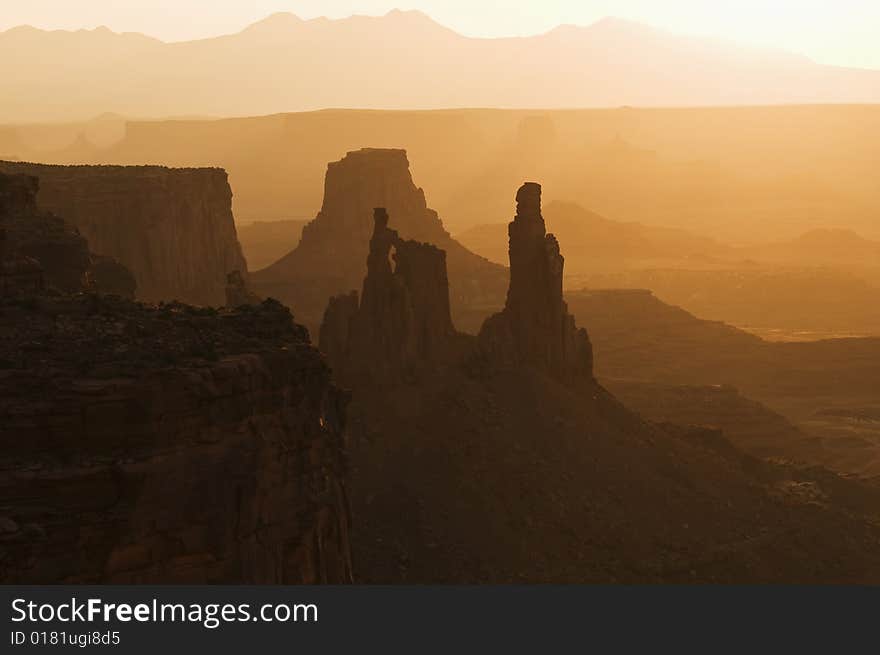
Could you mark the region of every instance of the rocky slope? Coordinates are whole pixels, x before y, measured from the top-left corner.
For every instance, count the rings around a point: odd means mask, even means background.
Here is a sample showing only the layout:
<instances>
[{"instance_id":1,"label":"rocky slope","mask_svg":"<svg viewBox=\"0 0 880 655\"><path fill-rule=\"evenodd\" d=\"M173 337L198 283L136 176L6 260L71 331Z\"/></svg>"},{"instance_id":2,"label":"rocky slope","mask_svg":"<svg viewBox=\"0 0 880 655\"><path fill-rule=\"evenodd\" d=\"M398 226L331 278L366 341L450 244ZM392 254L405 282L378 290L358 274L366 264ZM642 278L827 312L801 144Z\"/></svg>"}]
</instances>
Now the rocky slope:
<instances>
[{"instance_id":1,"label":"rocky slope","mask_svg":"<svg viewBox=\"0 0 880 655\"><path fill-rule=\"evenodd\" d=\"M322 208L315 219L305 226L299 245L276 263L251 275L255 290L265 295L278 298L293 308L298 318L314 330L319 324L330 296L360 288L365 272L370 239L373 232L373 208L384 207L394 219L394 224L401 237L432 244L446 251L452 316L460 329L475 331L485 316L501 307L508 276L504 268L468 251L449 236L436 212L427 207L424 192L413 183L405 150L365 149L348 153L342 160L327 165Z\"/></svg>"},{"instance_id":2,"label":"rocky slope","mask_svg":"<svg viewBox=\"0 0 880 655\"><path fill-rule=\"evenodd\" d=\"M57 214L76 227L88 241L91 252L116 258L134 274L139 299L151 301L174 299L197 304L223 305L226 275L235 270L247 274L247 266L236 237L231 205L232 194L225 171L218 169L176 169L154 166L62 166L0 161L0 172L28 174L39 178L38 204L41 208Z\"/></svg>"},{"instance_id":3,"label":"rocky slope","mask_svg":"<svg viewBox=\"0 0 880 655\"><path fill-rule=\"evenodd\" d=\"M872 425L838 418L836 426L829 425L830 416L818 421L817 412L824 410L847 411L880 407L880 338L855 338L786 343L766 341L724 323L699 319L681 308L668 305L646 290L581 290L565 294L571 311L589 330L596 355L596 376L614 386L631 383L654 385L653 398L638 393L630 397L635 409L656 415L658 397L684 404L667 415L692 413L691 394L669 394L663 387L725 385L736 388L742 395L768 406L812 438L807 444L799 437L789 442L783 429L777 439L763 445L793 459L822 464L843 472L880 475L880 450ZM743 412L743 422L750 422L749 412ZM726 410L720 412L721 424Z\"/></svg>"},{"instance_id":4,"label":"rocky slope","mask_svg":"<svg viewBox=\"0 0 880 655\"><path fill-rule=\"evenodd\" d=\"M351 580L348 507L344 479L343 435L345 396L332 386L327 366L285 307L273 302L221 311L175 304L146 306L119 298L80 294L0 298L0 444L0 581L7 583L297 583L342 582Z\"/></svg>"}]
</instances>

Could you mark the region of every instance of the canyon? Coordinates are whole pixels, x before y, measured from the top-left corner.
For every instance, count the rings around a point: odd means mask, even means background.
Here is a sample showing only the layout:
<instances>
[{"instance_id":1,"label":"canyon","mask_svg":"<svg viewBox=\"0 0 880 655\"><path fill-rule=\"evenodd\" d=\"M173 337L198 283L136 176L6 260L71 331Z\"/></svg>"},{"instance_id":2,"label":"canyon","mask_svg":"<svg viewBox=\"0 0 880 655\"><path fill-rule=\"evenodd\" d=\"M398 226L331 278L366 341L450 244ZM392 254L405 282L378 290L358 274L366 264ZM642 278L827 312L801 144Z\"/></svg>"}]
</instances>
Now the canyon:
<instances>
[{"instance_id":1,"label":"canyon","mask_svg":"<svg viewBox=\"0 0 880 655\"><path fill-rule=\"evenodd\" d=\"M846 480L822 469L770 462L743 453L714 428L650 422L624 407L593 377L588 336L577 328L562 299L563 260L556 239L545 232L540 212L540 187L528 183L519 190L517 216L510 225L511 280L505 309L487 319L478 336L448 332L436 251L431 247L411 251L423 264L399 270L388 249L398 242L393 213L377 208L362 295L385 300L374 305L353 293L337 295L328 305L320 335L334 371L342 371L353 396L349 411L353 552L361 581L378 583L621 582L841 581L870 579L880 532L873 526L880 489L868 481ZM432 344L453 345L439 366L426 357L413 367L421 316L438 317ZM401 316L413 318L381 330L353 330L363 319L392 321ZM429 287L430 307L416 307L408 290Z\"/></svg>"},{"instance_id":2,"label":"canyon","mask_svg":"<svg viewBox=\"0 0 880 655\"><path fill-rule=\"evenodd\" d=\"M0 580L4 583L338 583L351 582L350 521L344 448L346 394L333 384L326 362L285 307L271 300L218 309L176 303L142 304L98 287L89 278L90 256L85 238L61 218L37 210L37 178L0 174L0 365Z\"/></svg>"},{"instance_id":3,"label":"canyon","mask_svg":"<svg viewBox=\"0 0 880 655\"><path fill-rule=\"evenodd\" d=\"M570 310L589 331L596 355L596 375L610 388L618 391L632 408L651 418L725 426L725 433L741 447L753 454L825 466L844 474L871 478L880 473L877 422L870 418L880 407L880 392L874 382L880 378L880 337L840 338L798 342L772 342L722 322L699 319L683 309L663 302L648 290L584 289L565 293Z\"/></svg>"},{"instance_id":4,"label":"canyon","mask_svg":"<svg viewBox=\"0 0 880 655\"><path fill-rule=\"evenodd\" d=\"M773 344L720 322L701 321L641 290L564 290L564 244L546 230L540 185L528 181L517 190L515 215L507 227L510 270L474 255L451 238L412 180L404 150L355 150L328 166L323 209L304 229L300 245L273 266L249 276L246 266L222 271L220 308L169 302L141 304L94 283L96 263L122 287L124 263L96 256L85 230L44 208L41 177L0 174L3 239L0 309L0 440L7 444L0 462L0 579L10 582L489 583L527 582L875 582L880 544L873 462L857 468L829 438L817 441L805 418L830 421L873 416L868 380L877 377L877 340L841 340L808 344ZM844 478L816 464L862 476ZM293 310L270 298L280 290Z\"/></svg>"}]
</instances>

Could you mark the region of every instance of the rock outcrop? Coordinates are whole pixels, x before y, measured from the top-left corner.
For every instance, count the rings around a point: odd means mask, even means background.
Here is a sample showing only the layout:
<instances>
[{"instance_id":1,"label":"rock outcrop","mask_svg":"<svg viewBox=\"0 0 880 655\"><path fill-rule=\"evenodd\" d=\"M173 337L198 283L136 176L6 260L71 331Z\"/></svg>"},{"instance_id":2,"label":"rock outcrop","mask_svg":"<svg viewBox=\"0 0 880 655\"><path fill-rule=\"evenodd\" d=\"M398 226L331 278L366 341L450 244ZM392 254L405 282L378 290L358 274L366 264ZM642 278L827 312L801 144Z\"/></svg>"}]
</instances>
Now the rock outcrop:
<instances>
[{"instance_id":1,"label":"rock outcrop","mask_svg":"<svg viewBox=\"0 0 880 655\"><path fill-rule=\"evenodd\" d=\"M136 294L137 284L134 276L127 268L112 257L92 254L90 264L87 274L88 284L90 290L100 294L115 295L134 300Z\"/></svg>"},{"instance_id":2,"label":"rock outcrop","mask_svg":"<svg viewBox=\"0 0 880 655\"><path fill-rule=\"evenodd\" d=\"M243 305L252 305L259 304L263 299L249 289L246 280L240 271L236 270L231 272L227 275L226 293L226 306L233 308Z\"/></svg>"},{"instance_id":3,"label":"rock outcrop","mask_svg":"<svg viewBox=\"0 0 880 655\"><path fill-rule=\"evenodd\" d=\"M4 275L14 287L25 279L33 278L36 272L35 261L41 271L46 285L67 292L81 291L86 283L86 275L91 263L88 243L76 229L60 218L37 208L36 197L39 184L37 178L26 175L7 175L0 173L0 227L4 232L4 259L7 263ZM34 287L30 282L23 282L26 288ZM14 276L19 282L10 282Z\"/></svg>"},{"instance_id":4,"label":"rock outcrop","mask_svg":"<svg viewBox=\"0 0 880 655\"><path fill-rule=\"evenodd\" d=\"M87 240L92 252L115 258L134 274L139 299L151 301L175 299L196 304L222 305L225 300L226 274L236 269L247 275L247 267L237 240L231 205L232 195L225 171L215 168L188 168L174 169L157 166L66 166L0 161L0 172L28 174L39 178L38 207L56 213L77 228Z\"/></svg>"},{"instance_id":5,"label":"rock outcrop","mask_svg":"<svg viewBox=\"0 0 880 655\"><path fill-rule=\"evenodd\" d=\"M479 334L480 349L493 366L511 369L530 367L541 369L561 379L592 378L592 349L586 330L577 328L573 316L569 314L562 292L564 259L555 236L547 233L541 210L541 186L527 181L516 193L517 209L515 218L509 225L510 285L504 310L486 320Z\"/></svg>"},{"instance_id":6,"label":"rock outcrop","mask_svg":"<svg viewBox=\"0 0 880 655\"><path fill-rule=\"evenodd\" d=\"M343 428L346 397L333 386L322 356L308 344L305 329L295 325L288 310L274 301L235 310L216 310L175 304L147 306L111 296L57 294L27 299L0 298L0 469L0 583L313 583L350 581L349 516L344 480Z\"/></svg>"},{"instance_id":7,"label":"rock outcrop","mask_svg":"<svg viewBox=\"0 0 880 655\"><path fill-rule=\"evenodd\" d=\"M394 219L395 226L401 237L431 244L445 251L449 274L449 291L452 316L459 329L476 331L484 318L501 307L507 282L507 274L504 268L468 251L449 235L435 211L428 208L423 190L416 187L412 179L405 150L392 149L364 149L348 153L342 160L328 164L325 180L323 205L315 219L304 227L300 244L280 261L251 275L255 289L262 294L278 298L293 307L298 317L313 329L319 324L329 297L358 288L366 273L365 265L373 232L372 212L375 207L384 207Z\"/></svg>"},{"instance_id":8,"label":"rock outcrop","mask_svg":"<svg viewBox=\"0 0 880 655\"><path fill-rule=\"evenodd\" d=\"M450 341L455 333L450 313L449 290L446 268L446 253L433 245L400 238L397 231L388 227L389 216L385 208L375 208L374 213L374 227L367 259L367 269L359 304L356 292L333 297L328 304L320 330L320 349L327 354L333 368L343 379L398 380L416 375L420 370L441 365L444 357L450 355Z\"/></svg>"}]
</instances>

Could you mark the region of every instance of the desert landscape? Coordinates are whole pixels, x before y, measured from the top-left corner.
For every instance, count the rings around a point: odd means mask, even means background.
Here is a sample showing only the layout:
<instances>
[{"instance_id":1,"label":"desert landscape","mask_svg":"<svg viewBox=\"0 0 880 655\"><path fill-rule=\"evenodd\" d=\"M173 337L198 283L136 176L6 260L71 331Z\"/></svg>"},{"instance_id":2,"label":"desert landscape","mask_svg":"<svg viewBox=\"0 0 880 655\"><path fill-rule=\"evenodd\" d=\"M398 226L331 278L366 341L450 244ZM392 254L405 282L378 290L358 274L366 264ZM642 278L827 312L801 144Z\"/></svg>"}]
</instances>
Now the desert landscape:
<instances>
[{"instance_id":1,"label":"desert landscape","mask_svg":"<svg viewBox=\"0 0 880 655\"><path fill-rule=\"evenodd\" d=\"M106 583L121 584L880 583L880 106L880 68L833 65L800 54L670 31L626 18L608 18L527 35L492 38L462 34L422 12L394 10L382 15L314 18L276 12L233 33L178 41L109 28L51 29L22 24L0 30L0 513L0 581L9 584Z\"/></svg>"}]
</instances>

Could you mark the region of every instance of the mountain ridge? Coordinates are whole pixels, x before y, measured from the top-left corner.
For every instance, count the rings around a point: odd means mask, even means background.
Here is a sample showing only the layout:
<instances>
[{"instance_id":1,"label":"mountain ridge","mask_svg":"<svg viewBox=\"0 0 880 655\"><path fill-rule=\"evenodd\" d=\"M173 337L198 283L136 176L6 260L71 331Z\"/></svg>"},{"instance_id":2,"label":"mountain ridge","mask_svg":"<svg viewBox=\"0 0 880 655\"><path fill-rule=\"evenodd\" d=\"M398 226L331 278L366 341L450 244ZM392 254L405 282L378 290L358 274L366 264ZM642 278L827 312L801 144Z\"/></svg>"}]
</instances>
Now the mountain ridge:
<instances>
[{"instance_id":1,"label":"mountain ridge","mask_svg":"<svg viewBox=\"0 0 880 655\"><path fill-rule=\"evenodd\" d=\"M631 21L609 17L586 26L564 25L533 36L488 38L463 35L418 12L396 10L381 16L302 19L291 13L274 14L235 33L195 40L166 42L140 33L118 33L106 28L70 31L17 27L0 32L0 91L11 100L0 111L0 121L75 119L111 112L127 115L157 116L200 114L233 116L258 115L332 107L371 108L535 107L579 107L716 105L880 102L880 70L826 66L799 55L774 50L740 46L729 41L676 34ZM70 100L59 107L45 101L46 94ZM530 92L540 83L542 94Z\"/></svg>"}]
</instances>

